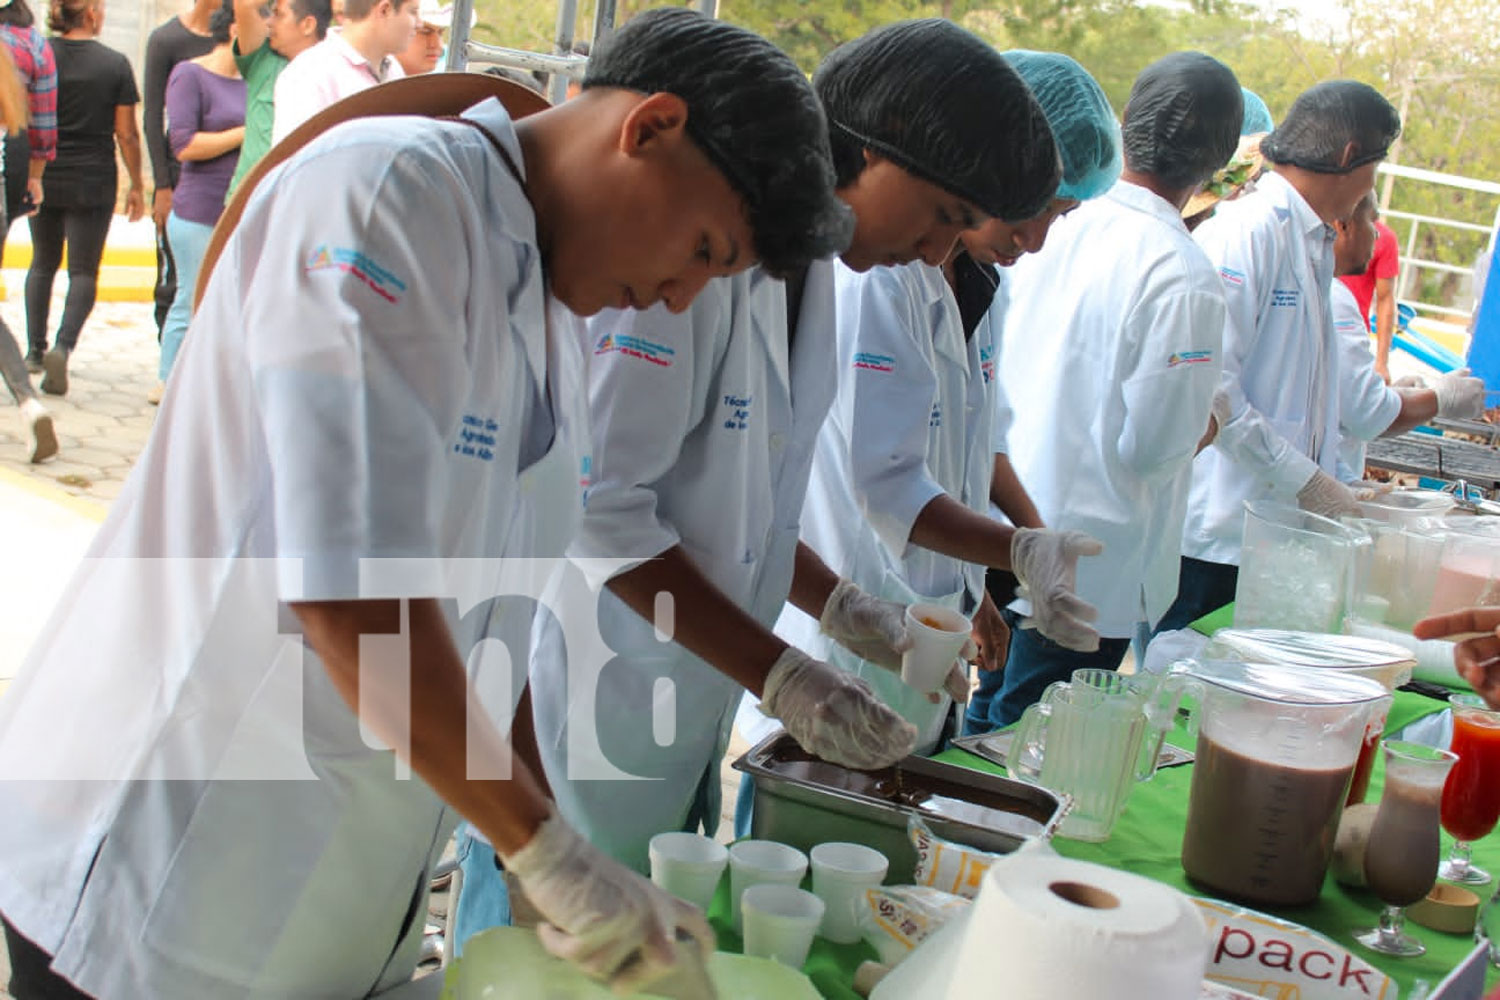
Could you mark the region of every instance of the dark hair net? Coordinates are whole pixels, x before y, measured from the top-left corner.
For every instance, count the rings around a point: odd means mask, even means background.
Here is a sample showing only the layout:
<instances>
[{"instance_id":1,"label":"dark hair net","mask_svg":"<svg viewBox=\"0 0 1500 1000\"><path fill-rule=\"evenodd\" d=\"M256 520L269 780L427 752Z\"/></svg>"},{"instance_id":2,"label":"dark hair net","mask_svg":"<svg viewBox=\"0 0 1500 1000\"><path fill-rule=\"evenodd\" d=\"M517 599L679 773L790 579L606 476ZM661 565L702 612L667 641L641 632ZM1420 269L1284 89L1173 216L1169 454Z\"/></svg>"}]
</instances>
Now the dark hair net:
<instances>
[{"instance_id":1,"label":"dark hair net","mask_svg":"<svg viewBox=\"0 0 1500 1000\"><path fill-rule=\"evenodd\" d=\"M1275 125L1268 107L1262 98L1248 89L1242 87L1243 112L1241 128L1241 136L1269 133Z\"/></svg>"},{"instance_id":2,"label":"dark hair net","mask_svg":"<svg viewBox=\"0 0 1500 1000\"><path fill-rule=\"evenodd\" d=\"M1116 182L1122 171L1120 128L1106 96L1099 85L1080 64L1068 56L1056 53L1011 50L1003 55L1029 87L1039 103L1050 127L1062 161L1063 179L1054 197L1085 201L1103 194Z\"/></svg>"},{"instance_id":3,"label":"dark hair net","mask_svg":"<svg viewBox=\"0 0 1500 1000\"><path fill-rule=\"evenodd\" d=\"M865 148L974 205L991 216L1012 221L1028 219L1042 211L1051 200L1061 177L1059 158L1045 116L1024 83L993 47L950 21L927 19L888 24L834 50L820 66L812 81L827 113L839 184L850 184L863 169Z\"/></svg>"},{"instance_id":4,"label":"dark hair net","mask_svg":"<svg viewBox=\"0 0 1500 1000\"><path fill-rule=\"evenodd\" d=\"M686 131L744 200L760 264L773 274L785 275L846 248L853 231L852 213L836 195L825 115L804 74L787 55L757 34L682 8L660 8L633 17L596 48L587 65L583 88L616 87L648 94L667 91L687 104Z\"/></svg>"},{"instance_id":5,"label":"dark hair net","mask_svg":"<svg viewBox=\"0 0 1500 1000\"><path fill-rule=\"evenodd\" d=\"M1365 84L1348 80L1322 82L1300 94L1279 126L1261 141L1261 151L1271 163L1293 166L1320 173L1346 173L1366 164L1385 158L1390 146L1401 133L1401 123L1398 113L1379 92ZM1354 147L1348 163L1342 162L1346 146L1352 142Z\"/></svg>"},{"instance_id":6,"label":"dark hair net","mask_svg":"<svg viewBox=\"0 0 1500 1000\"><path fill-rule=\"evenodd\" d=\"M1242 118L1242 92L1234 73L1220 61L1199 52L1178 52L1164 57L1146 68L1135 80L1124 116L1123 135L1125 161L1132 170L1156 176L1173 188L1196 187L1222 167L1236 150Z\"/></svg>"}]
</instances>

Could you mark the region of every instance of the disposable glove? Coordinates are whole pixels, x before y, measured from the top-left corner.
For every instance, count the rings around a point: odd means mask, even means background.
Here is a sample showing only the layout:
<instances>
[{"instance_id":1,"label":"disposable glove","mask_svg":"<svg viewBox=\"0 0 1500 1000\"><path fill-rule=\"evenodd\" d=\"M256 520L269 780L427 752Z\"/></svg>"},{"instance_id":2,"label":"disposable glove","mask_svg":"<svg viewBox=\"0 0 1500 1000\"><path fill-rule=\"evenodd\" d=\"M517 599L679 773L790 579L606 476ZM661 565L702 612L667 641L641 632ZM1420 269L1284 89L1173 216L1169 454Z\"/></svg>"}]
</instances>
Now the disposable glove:
<instances>
[{"instance_id":1,"label":"disposable glove","mask_svg":"<svg viewBox=\"0 0 1500 1000\"><path fill-rule=\"evenodd\" d=\"M841 580L826 602L820 620L820 630L861 658L898 674L902 671L902 654L913 646L905 624L906 605L873 596L850 581ZM966 671L956 662L944 682L944 688L957 702L966 699L969 688ZM977 655L977 647L971 639L960 655L965 662ZM930 698L935 702L940 699L934 693Z\"/></svg>"},{"instance_id":2,"label":"disposable glove","mask_svg":"<svg viewBox=\"0 0 1500 1000\"><path fill-rule=\"evenodd\" d=\"M1391 387L1396 388L1409 388L1422 389L1427 388L1427 384L1421 376L1415 375L1407 375L1396 379L1391 383Z\"/></svg>"},{"instance_id":3,"label":"disposable glove","mask_svg":"<svg viewBox=\"0 0 1500 1000\"><path fill-rule=\"evenodd\" d=\"M1019 528L1013 537L1011 549L1011 569L1020 582L1016 596L1031 601L1031 616L1021 621L1022 627L1035 627L1043 636L1068 649L1089 652L1098 650L1100 635L1090 623L1097 618L1097 609L1076 595L1076 568L1079 557L1097 555L1103 551L1103 544L1083 532Z\"/></svg>"},{"instance_id":4,"label":"disposable glove","mask_svg":"<svg viewBox=\"0 0 1500 1000\"><path fill-rule=\"evenodd\" d=\"M790 646L778 658L767 677L761 700L761 711L780 720L788 732L803 749L823 759L849 768L866 770L889 766L912 752L918 735L916 728L877 698L867 683L855 675L813 658Z\"/></svg>"},{"instance_id":5,"label":"disposable glove","mask_svg":"<svg viewBox=\"0 0 1500 1000\"><path fill-rule=\"evenodd\" d=\"M1213 437L1208 441L1210 445L1230 420L1232 416L1230 398L1225 388L1217 388L1213 394L1211 402L1211 416L1214 422L1214 430Z\"/></svg>"},{"instance_id":6,"label":"disposable glove","mask_svg":"<svg viewBox=\"0 0 1500 1000\"><path fill-rule=\"evenodd\" d=\"M669 895L591 846L553 811L523 848L504 857L505 868L519 880L530 900L549 922L537 928L542 945L552 954L571 963L620 992L635 992L668 974L675 957L677 928L683 929L708 957L716 948L716 938L701 911Z\"/></svg>"},{"instance_id":7,"label":"disposable glove","mask_svg":"<svg viewBox=\"0 0 1500 1000\"><path fill-rule=\"evenodd\" d=\"M1297 501L1301 509L1333 519L1348 516L1358 517L1361 513L1354 491L1319 468L1298 492Z\"/></svg>"},{"instance_id":8,"label":"disposable glove","mask_svg":"<svg viewBox=\"0 0 1500 1000\"><path fill-rule=\"evenodd\" d=\"M1449 419L1477 419L1483 414L1485 399L1485 386L1481 379L1470 376L1469 369L1465 368L1440 376L1433 380L1430 386L1437 395L1438 416Z\"/></svg>"}]
</instances>

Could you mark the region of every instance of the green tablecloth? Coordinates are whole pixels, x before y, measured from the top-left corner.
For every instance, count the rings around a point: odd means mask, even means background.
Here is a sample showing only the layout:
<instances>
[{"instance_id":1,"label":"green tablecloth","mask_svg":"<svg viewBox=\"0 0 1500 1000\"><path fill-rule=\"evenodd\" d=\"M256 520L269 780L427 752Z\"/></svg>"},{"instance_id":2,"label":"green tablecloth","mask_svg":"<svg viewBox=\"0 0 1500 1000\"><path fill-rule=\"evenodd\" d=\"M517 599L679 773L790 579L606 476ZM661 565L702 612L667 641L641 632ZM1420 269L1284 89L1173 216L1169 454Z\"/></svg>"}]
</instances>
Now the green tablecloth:
<instances>
[{"instance_id":1,"label":"green tablecloth","mask_svg":"<svg viewBox=\"0 0 1500 1000\"><path fill-rule=\"evenodd\" d=\"M1194 895L1204 895L1187 882L1178 858L1185 823L1192 766L1188 765L1162 770L1149 782L1137 786L1109 841L1099 845L1056 838L1053 845L1060 854L1142 874ZM1352 940L1351 933L1375 925L1382 904L1370 893L1338 885L1330 876L1317 903L1307 907L1264 910L1322 933L1394 978L1402 987L1403 996L1418 978L1435 985L1474 949L1472 935L1449 935L1411 924L1407 928L1427 946L1427 955L1414 959L1392 959L1367 950ZM1387 729L1392 731L1443 707L1439 702L1413 694L1397 692ZM1475 845L1474 861L1491 872L1500 871L1500 838L1493 836ZM952 748L935 759L1002 775L1003 769L965 751ZM1378 760L1371 781L1368 801L1377 803L1383 783L1383 764ZM1173 733L1172 741L1186 745L1185 733ZM1493 985L1500 978L1492 968L1488 982ZM1443 849L1446 853L1452 840L1443 834ZM1479 889L1482 899L1494 886Z\"/></svg>"}]
</instances>

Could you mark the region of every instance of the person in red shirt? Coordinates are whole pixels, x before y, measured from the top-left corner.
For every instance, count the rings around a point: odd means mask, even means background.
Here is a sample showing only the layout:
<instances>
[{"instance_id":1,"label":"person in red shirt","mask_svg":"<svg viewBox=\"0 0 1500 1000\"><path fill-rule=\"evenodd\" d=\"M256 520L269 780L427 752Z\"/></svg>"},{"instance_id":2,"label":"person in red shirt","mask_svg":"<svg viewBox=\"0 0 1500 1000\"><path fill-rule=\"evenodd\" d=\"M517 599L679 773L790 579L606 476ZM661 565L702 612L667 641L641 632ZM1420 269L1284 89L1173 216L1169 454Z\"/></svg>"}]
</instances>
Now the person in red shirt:
<instances>
[{"instance_id":1,"label":"person in red shirt","mask_svg":"<svg viewBox=\"0 0 1500 1000\"><path fill-rule=\"evenodd\" d=\"M1378 374L1389 384L1390 378L1388 363L1396 317L1396 303L1395 282L1399 269L1399 252L1396 234L1378 217L1376 221L1377 238L1373 255L1363 274L1346 275L1339 278L1354 294L1368 326L1373 298L1376 312L1374 332L1376 336L1375 367Z\"/></svg>"}]
</instances>

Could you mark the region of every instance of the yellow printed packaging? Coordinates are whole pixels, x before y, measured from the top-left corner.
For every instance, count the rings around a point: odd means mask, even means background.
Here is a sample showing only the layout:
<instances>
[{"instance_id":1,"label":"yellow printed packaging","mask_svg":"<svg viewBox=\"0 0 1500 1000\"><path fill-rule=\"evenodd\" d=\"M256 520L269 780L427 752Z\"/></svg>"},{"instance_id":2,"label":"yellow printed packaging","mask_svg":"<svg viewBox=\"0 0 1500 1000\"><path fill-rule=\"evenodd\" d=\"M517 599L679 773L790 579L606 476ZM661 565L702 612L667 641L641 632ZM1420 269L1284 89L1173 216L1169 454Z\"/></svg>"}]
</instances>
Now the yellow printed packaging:
<instances>
[{"instance_id":1,"label":"yellow printed packaging","mask_svg":"<svg viewBox=\"0 0 1500 1000\"><path fill-rule=\"evenodd\" d=\"M926 824L913 816L908 824L908 834L917 857L913 879L916 884L931 887L972 900L977 895L984 875L1000 856L938 838Z\"/></svg>"}]
</instances>

